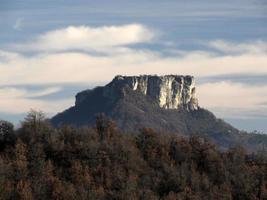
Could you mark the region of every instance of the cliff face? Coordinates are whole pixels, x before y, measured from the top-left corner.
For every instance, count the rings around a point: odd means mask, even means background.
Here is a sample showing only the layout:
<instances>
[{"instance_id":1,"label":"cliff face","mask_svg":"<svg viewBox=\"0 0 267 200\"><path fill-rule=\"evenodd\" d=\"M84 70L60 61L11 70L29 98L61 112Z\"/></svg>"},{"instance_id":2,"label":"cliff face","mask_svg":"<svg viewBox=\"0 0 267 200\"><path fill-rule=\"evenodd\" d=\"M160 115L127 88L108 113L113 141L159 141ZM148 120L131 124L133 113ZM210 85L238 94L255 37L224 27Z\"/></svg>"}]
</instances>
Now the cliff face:
<instances>
[{"instance_id":1,"label":"cliff face","mask_svg":"<svg viewBox=\"0 0 267 200\"><path fill-rule=\"evenodd\" d=\"M156 76L145 75L141 76L116 76L109 84L105 86L103 92L103 96L111 99L116 97L118 94L118 90L129 86L132 90L141 92L143 94L149 96L156 101L161 108L170 109L177 109L181 107L191 111L198 109L198 101L195 94L195 81L194 77L190 76L167 75L163 76ZM76 97L76 104L80 103L86 98L90 91L86 91L79 93Z\"/></svg>"}]
</instances>

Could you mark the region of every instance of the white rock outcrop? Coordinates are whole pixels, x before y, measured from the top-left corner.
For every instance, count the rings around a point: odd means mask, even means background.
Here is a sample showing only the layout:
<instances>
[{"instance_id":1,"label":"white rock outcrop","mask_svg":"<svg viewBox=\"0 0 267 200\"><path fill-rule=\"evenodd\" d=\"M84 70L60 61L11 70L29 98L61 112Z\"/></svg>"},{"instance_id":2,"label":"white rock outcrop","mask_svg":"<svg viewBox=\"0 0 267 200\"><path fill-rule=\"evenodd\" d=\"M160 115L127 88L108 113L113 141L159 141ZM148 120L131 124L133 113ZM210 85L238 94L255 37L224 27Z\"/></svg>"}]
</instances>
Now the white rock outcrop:
<instances>
[{"instance_id":1,"label":"white rock outcrop","mask_svg":"<svg viewBox=\"0 0 267 200\"><path fill-rule=\"evenodd\" d=\"M113 94L114 88L122 87L123 86L128 85L131 89L139 91L145 95L147 95L151 97L157 101L160 107L167 109L177 109L180 107L186 108L188 110L198 110L198 101L196 97L195 90L195 80L193 76L166 75L165 76L143 75L140 76L116 76L112 82L105 86L104 95L110 98Z\"/></svg>"}]
</instances>

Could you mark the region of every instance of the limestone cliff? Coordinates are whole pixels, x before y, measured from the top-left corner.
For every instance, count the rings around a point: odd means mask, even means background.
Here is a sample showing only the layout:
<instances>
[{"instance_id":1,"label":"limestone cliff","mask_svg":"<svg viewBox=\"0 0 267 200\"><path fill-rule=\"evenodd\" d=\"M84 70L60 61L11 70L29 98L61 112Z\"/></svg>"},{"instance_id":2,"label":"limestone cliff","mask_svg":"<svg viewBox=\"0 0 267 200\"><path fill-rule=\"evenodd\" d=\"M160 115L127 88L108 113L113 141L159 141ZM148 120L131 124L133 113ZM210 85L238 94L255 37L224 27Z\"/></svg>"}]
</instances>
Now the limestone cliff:
<instances>
[{"instance_id":1,"label":"limestone cliff","mask_svg":"<svg viewBox=\"0 0 267 200\"><path fill-rule=\"evenodd\" d=\"M190 76L168 75L163 76L149 75L142 75L140 76L116 76L109 84L104 87L103 92L103 96L111 99L117 96L118 92L118 89L121 89L125 87L130 87L132 90L141 92L143 94L149 96L156 101L161 108L170 109L178 109L180 106L188 110L198 110L198 102L195 93L195 81L194 77ZM80 103L90 94L90 90L87 90L76 95L76 104Z\"/></svg>"}]
</instances>

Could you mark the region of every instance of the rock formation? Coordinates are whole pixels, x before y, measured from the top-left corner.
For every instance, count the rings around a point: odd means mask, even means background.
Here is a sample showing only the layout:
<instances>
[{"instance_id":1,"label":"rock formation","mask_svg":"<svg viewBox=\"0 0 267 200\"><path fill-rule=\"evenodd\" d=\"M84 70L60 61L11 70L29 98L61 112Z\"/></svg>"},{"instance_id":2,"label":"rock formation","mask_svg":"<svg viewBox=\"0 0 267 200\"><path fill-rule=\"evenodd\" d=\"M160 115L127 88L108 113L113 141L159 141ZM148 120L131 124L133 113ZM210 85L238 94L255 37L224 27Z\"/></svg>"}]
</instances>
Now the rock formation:
<instances>
[{"instance_id":1,"label":"rock formation","mask_svg":"<svg viewBox=\"0 0 267 200\"><path fill-rule=\"evenodd\" d=\"M51 119L51 123L55 126L69 125L77 127L86 126L90 126L94 127L96 118L99 114L103 114L113 120L120 130L130 133L138 133L141 128L152 128L158 132L176 134L188 136L192 134L196 134L209 139L219 146L222 150L238 145L242 145L246 146L248 150L254 151L261 147L265 140L262 135L241 133L240 131L217 117L207 110L198 106L195 90L195 79L191 76L185 76L171 75L161 76L143 75L141 76L116 76L109 84L80 92L76 96L76 101L75 105L58 114Z\"/></svg>"},{"instance_id":2,"label":"rock formation","mask_svg":"<svg viewBox=\"0 0 267 200\"><path fill-rule=\"evenodd\" d=\"M118 90L123 88L128 87L135 91L138 91L145 95L147 95L156 101L161 108L170 109L177 109L181 107L185 108L189 111L198 110L198 102L195 93L195 81L194 77L190 76L167 75L163 76L150 75L132 76L122 76L118 75L109 84L105 86L103 92L103 96L111 99L115 98L118 94ZM81 103L90 94L90 90L86 90L76 95L76 105Z\"/></svg>"}]
</instances>

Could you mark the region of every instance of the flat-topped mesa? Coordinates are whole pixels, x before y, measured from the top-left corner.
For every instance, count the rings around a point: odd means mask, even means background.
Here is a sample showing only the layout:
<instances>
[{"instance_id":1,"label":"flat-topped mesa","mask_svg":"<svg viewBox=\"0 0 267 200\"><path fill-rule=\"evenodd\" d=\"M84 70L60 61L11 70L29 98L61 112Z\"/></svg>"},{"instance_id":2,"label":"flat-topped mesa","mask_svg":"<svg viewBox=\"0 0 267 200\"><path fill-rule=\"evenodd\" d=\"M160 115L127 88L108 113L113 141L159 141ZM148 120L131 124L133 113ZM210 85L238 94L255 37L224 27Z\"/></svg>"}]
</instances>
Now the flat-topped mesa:
<instances>
[{"instance_id":1,"label":"flat-topped mesa","mask_svg":"<svg viewBox=\"0 0 267 200\"><path fill-rule=\"evenodd\" d=\"M114 78L110 83L103 87L98 90L105 97L112 100L116 99L121 93L121 89L127 87L135 91L138 91L145 95L149 96L157 102L161 108L169 109L173 109L184 108L189 111L197 110L199 108L198 103L195 92L195 80L193 76L168 75L162 76L152 75L130 76L123 76L119 75ZM76 100L75 104L78 105L85 101L86 99L91 98L92 92L95 91L96 93L96 89L92 90L86 90L81 92L76 95Z\"/></svg>"},{"instance_id":2,"label":"flat-topped mesa","mask_svg":"<svg viewBox=\"0 0 267 200\"><path fill-rule=\"evenodd\" d=\"M152 75L130 76L122 76L118 75L105 87L105 96L112 96L113 90L115 88L122 87L127 85L132 89L140 92L151 97L156 100L161 108L170 109L177 109L182 107L188 110L198 110L198 101L196 97L195 90L195 80L193 76L168 75L162 76Z\"/></svg>"}]
</instances>

